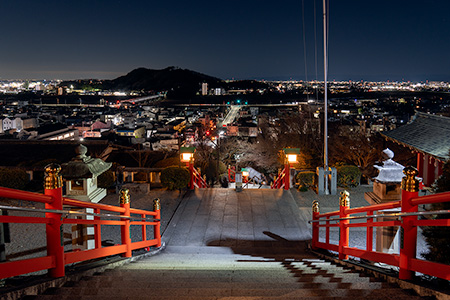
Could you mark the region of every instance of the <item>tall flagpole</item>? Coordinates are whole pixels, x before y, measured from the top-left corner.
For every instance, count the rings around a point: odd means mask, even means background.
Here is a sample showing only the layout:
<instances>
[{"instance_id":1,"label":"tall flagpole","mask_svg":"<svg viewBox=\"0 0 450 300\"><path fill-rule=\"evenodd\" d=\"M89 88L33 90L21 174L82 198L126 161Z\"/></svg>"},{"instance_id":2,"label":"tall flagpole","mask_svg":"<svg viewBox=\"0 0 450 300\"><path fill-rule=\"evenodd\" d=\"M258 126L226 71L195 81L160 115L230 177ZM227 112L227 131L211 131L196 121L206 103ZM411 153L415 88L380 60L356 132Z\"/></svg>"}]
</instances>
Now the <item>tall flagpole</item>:
<instances>
[{"instance_id":1,"label":"tall flagpole","mask_svg":"<svg viewBox=\"0 0 450 300\"><path fill-rule=\"evenodd\" d=\"M328 137L327 114L328 116L327 109L328 107L327 104L327 49L328 45L327 40L327 19L326 0L323 0L323 22L324 54L324 162L325 184L325 194L329 194L328 183Z\"/></svg>"}]
</instances>

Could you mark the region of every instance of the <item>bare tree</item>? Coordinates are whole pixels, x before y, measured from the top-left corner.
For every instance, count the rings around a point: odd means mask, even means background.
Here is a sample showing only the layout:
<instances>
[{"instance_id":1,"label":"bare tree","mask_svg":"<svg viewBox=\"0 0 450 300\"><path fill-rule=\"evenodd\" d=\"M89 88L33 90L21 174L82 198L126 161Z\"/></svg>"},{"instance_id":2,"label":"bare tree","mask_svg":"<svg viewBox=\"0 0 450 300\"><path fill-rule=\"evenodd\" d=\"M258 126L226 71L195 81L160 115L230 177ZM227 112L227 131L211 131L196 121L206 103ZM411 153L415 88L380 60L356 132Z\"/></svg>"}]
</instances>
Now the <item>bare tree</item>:
<instances>
[{"instance_id":1,"label":"bare tree","mask_svg":"<svg viewBox=\"0 0 450 300\"><path fill-rule=\"evenodd\" d=\"M383 139L378 135L368 136L357 131L356 133L347 135L341 135L335 134L330 137L330 162L333 163L343 162L348 164L352 164L358 166L363 176L367 179L375 175L376 171L373 165L381 159L381 155L383 148Z\"/></svg>"}]
</instances>

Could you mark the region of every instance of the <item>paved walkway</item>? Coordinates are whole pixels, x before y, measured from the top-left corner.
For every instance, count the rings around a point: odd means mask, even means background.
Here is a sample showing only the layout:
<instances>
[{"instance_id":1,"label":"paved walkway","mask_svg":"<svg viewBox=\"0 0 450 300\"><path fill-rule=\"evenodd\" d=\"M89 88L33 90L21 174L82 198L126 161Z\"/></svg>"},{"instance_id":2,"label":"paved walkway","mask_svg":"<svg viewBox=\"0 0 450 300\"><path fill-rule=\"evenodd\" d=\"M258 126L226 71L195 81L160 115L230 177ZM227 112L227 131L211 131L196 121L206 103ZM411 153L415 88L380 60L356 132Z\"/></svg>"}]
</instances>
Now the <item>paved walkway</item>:
<instances>
[{"instance_id":1,"label":"paved walkway","mask_svg":"<svg viewBox=\"0 0 450 300\"><path fill-rule=\"evenodd\" d=\"M264 189L260 190L245 190L238 192L232 189L203 189L193 191L184 198L173 219L163 236L164 241L168 250L181 247L185 250L187 246L193 251L206 251L201 247L224 247L238 252L250 248L254 251L274 251L278 248L304 247L306 241L311 239L311 230L307 222L311 214L307 215L300 212L292 195L289 191ZM210 249L215 252L219 249Z\"/></svg>"}]
</instances>

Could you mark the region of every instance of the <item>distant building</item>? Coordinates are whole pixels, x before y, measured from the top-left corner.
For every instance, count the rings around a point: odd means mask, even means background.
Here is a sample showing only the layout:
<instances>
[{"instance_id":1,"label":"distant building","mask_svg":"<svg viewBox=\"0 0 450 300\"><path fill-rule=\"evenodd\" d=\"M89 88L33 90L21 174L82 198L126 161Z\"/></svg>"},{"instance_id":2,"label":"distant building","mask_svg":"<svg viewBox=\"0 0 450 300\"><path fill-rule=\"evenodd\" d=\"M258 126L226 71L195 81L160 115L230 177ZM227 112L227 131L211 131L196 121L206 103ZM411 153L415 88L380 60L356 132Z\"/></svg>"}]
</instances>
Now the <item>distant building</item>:
<instances>
[{"instance_id":1,"label":"distant building","mask_svg":"<svg viewBox=\"0 0 450 300\"><path fill-rule=\"evenodd\" d=\"M2 118L4 119L0 119L2 124L1 125L0 133L6 132L7 131L13 128L13 123L11 119L9 118Z\"/></svg>"},{"instance_id":2,"label":"distant building","mask_svg":"<svg viewBox=\"0 0 450 300\"><path fill-rule=\"evenodd\" d=\"M201 88L202 94L203 96L208 95L208 83L202 83L202 87Z\"/></svg>"},{"instance_id":3,"label":"distant building","mask_svg":"<svg viewBox=\"0 0 450 300\"><path fill-rule=\"evenodd\" d=\"M37 137L38 140L79 140L79 133L77 129L72 129L61 123L57 123L55 124L48 124L37 128L36 130L38 134Z\"/></svg>"},{"instance_id":4,"label":"distant building","mask_svg":"<svg viewBox=\"0 0 450 300\"><path fill-rule=\"evenodd\" d=\"M141 138L145 138L146 134L146 128L144 127L140 127L138 128L117 128L116 131L117 135L120 136L126 137Z\"/></svg>"}]
</instances>

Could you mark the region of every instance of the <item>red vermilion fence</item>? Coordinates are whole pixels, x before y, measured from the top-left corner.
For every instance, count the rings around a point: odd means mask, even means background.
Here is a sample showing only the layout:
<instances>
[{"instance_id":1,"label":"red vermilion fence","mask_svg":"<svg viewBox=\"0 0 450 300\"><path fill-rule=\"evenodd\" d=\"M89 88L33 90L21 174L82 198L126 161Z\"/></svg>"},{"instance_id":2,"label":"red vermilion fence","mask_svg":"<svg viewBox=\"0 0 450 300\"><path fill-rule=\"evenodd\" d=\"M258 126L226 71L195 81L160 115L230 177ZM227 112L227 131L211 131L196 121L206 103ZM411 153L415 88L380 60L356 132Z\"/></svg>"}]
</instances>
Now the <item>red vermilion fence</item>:
<instances>
[{"instance_id":1,"label":"red vermilion fence","mask_svg":"<svg viewBox=\"0 0 450 300\"><path fill-rule=\"evenodd\" d=\"M320 214L318 202L313 202L312 241L312 248L334 251L339 253L339 259L346 259L350 256L356 257L375 262L379 262L399 267L399 278L407 280L412 279L414 272L418 272L443 279L450 280L450 266L416 258L417 230L418 226L450 226L450 219L418 219L418 205L430 204L450 201L450 192L418 197L418 182L415 178L417 171L413 168L406 168L404 172L408 176L403 179L401 200L387 203L355 208L349 208L349 202L348 193L341 193L340 204L340 210L332 212ZM374 227L387 227L390 226L400 226L401 232L400 254L391 254L375 251L372 244ZM360 249L348 246L349 242L349 231L350 227L361 227L366 228L366 250ZM330 244L330 227L339 227L339 244ZM325 242L319 242L319 228L325 228ZM377 217L397 217L397 220L389 221L377 221ZM383 214L381 210L400 208L398 213L387 212ZM450 214L450 211L436 211L434 212L426 212L426 214ZM350 220L359 221L350 223ZM366 214L361 217L361 213Z\"/></svg>"},{"instance_id":2,"label":"red vermilion fence","mask_svg":"<svg viewBox=\"0 0 450 300\"><path fill-rule=\"evenodd\" d=\"M62 178L58 173L60 169L53 166L46 168L47 175L45 185L45 194L40 194L16 190L0 187L0 197L41 203L45 203L45 210L33 210L45 212L45 217L7 216L0 215L0 223L13 223L46 224L47 255L42 257L12 261L0 262L0 279L48 269L50 277L61 277L65 275L65 265L112 255L120 254L124 257L131 257L133 250L154 246L161 247L160 222L160 206L159 199L154 200L154 211L149 211L130 208L128 190L121 190L120 207L81 201L62 197ZM95 236L95 248L90 250L71 252L64 252L62 233L63 224L80 224L93 225ZM121 244L102 248L101 241L101 225L114 225L121 226ZM94 220L70 218L65 216L71 212L63 209L63 205L70 205L71 207L90 208L94 210ZM140 225L142 229L142 240L135 242L131 242L130 229L131 225ZM153 239L147 239L147 225L154 226ZM110 218L114 217L112 213L116 213L117 220L100 220L102 212ZM139 215L137 217L131 215Z\"/></svg>"},{"instance_id":3,"label":"red vermilion fence","mask_svg":"<svg viewBox=\"0 0 450 300\"><path fill-rule=\"evenodd\" d=\"M274 181L271 186L271 189L283 189L288 190L289 188L289 178L290 166L291 165L287 164Z\"/></svg>"},{"instance_id":4,"label":"red vermilion fence","mask_svg":"<svg viewBox=\"0 0 450 300\"><path fill-rule=\"evenodd\" d=\"M190 189L194 189L195 187L200 188L208 188L209 186L201 175L193 166L193 164L190 164L190 169L191 176Z\"/></svg>"}]
</instances>

